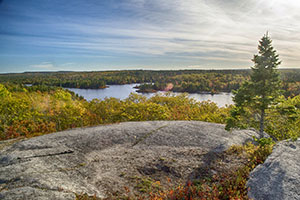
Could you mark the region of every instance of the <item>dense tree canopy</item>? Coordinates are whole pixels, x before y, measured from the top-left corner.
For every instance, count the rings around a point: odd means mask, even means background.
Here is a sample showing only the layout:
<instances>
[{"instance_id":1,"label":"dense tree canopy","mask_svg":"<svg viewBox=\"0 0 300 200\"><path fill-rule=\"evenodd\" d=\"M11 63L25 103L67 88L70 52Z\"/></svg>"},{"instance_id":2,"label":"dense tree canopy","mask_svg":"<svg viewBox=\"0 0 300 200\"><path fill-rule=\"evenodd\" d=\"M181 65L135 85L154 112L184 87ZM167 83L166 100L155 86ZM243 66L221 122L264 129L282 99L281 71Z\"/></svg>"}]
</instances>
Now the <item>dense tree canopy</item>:
<instances>
[{"instance_id":1,"label":"dense tree canopy","mask_svg":"<svg viewBox=\"0 0 300 200\"><path fill-rule=\"evenodd\" d=\"M166 96L156 95L149 99L141 95L133 94L123 101L115 98L107 98L104 100L95 99L89 102L77 96L73 93L67 90L60 88L42 86L24 87L21 85L4 85L0 84L0 140L23 136L28 137L67 129L71 128L126 121L164 120L197 120L220 123L224 123L228 113L228 108L219 108L215 103L207 102L198 102L188 98L187 94L176 96L169 94Z\"/></svg>"},{"instance_id":2,"label":"dense tree canopy","mask_svg":"<svg viewBox=\"0 0 300 200\"><path fill-rule=\"evenodd\" d=\"M173 70L165 71L137 70L127 70L125 71L81 72L29 72L17 74L0 74L0 83L26 84L50 86L59 86L67 88L99 89L104 88L108 85L140 83L142 84L139 88L139 92L153 92L166 90L176 92L201 93L207 93L230 92L239 88L244 80L250 80L250 70ZM284 94L286 97L300 95L300 70L294 69L285 69L281 71L281 77L283 84Z\"/></svg>"}]
</instances>

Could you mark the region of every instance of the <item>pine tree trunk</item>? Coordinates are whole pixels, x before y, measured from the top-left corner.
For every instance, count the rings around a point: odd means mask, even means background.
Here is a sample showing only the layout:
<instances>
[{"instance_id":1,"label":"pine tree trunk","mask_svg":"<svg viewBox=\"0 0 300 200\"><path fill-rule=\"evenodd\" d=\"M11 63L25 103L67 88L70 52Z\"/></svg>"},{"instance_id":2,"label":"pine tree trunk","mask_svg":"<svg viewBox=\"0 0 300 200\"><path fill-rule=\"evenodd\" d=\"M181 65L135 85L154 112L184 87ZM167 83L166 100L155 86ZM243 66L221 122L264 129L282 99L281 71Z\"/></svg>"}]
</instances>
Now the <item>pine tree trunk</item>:
<instances>
[{"instance_id":1,"label":"pine tree trunk","mask_svg":"<svg viewBox=\"0 0 300 200\"><path fill-rule=\"evenodd\" d=\"M263 138L264 133L263 135L264 129L264 121L265 113L265 109L262 109L261 112L260 124L260 128L259 135L260 133L260 138Z\"/></svg>"}]
</instances>

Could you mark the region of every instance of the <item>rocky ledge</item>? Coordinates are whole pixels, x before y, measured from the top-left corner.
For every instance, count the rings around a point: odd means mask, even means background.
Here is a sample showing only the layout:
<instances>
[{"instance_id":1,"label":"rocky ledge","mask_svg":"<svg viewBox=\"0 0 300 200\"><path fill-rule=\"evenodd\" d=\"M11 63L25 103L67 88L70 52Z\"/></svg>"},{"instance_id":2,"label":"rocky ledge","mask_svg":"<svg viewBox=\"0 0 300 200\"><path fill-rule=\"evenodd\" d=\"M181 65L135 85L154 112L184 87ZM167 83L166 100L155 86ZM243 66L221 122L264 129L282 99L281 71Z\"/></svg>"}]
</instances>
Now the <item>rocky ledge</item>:
<instances>
[{"instance_id":1,"label":"rocky ledge","mask_svg":"<svg viewBox=\"0 0 300 200\"><path fill-rule=\"evenodd\" d=\"M300 164L300 140L296 141L286 141L280 142L275 145L272 153L266 160L263 164L257 167L251 172L249 181L248 182L249 191L248 193L249 197L258 200L300 200Z\"/></svg>"},{"instance_id":2,"label":"rocky ledge","mask_svg":"<svg viewBox=\"0 0 300 200\"><path fill-rule=\"evenodd\" d=\"M170 179L175 184L199 177L204 173L216 173L204 167L212 164L218 153L222 152L232 145L237 144L244 144L257 134L249 130L234 131L230 133L224 130L224 125L195 121L153 121L151 122L130 122L64 131L24 140L16 142L8 141L0 143L0 199L75 199L75 195L84 193L102 198L110 194L121 193L126 185L132 192L138 188L133 184L145 177L163 182ZM285 167L291 166L290 162L298 162L293 159L288 160L293 154L285 156L286 162L283 167L278 164L273 164L282 174L287 173ZM234 164L233 160L228 160L223 164L229 168ZM293 147L283 146L293 152ZM253 175L255 181L256 173L263 167L260 167ZM255 190L251 181L249 185ZM280 183L278 187L284 187ZM273 178L269 176L266 180ZM299 178L292 181L299 181Z\"/></svg>"}]
</instances>

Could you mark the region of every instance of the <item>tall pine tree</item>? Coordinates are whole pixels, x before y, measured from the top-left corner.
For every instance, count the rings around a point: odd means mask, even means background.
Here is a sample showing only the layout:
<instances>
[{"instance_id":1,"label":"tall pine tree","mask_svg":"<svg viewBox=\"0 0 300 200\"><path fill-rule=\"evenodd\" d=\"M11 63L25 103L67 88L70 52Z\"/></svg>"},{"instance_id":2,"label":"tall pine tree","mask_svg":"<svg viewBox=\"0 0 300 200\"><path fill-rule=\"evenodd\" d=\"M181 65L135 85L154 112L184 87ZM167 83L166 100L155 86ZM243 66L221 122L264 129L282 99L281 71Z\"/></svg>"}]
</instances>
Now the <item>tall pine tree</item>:
<instances>
[{"instance_id":1,"label":"tall pine tree","mask_svg":"<svg viewBox=\"0 0 300 200\"><path fill-rule=\"evenodd\" d=\"M258 49L258 54L253 56L255 57L251 60L254 62L254 66L251 69L251 77L249 81L244 82L240 89L237 90L234 95L233 100L235 102L235 106L231 113L231 117L227 121L226 130L234 127L244 128L249 127L259 127L260 136L263 137L264 126L264 122L266 110L271 104L275 103L275 99L280 95L280 77L277 68L280 64L279 57L272 45L272 41L268 35L268 33L266 33L259 42ZM259 120L259 125L254 122Z\"/></svg>"}]
</instances>

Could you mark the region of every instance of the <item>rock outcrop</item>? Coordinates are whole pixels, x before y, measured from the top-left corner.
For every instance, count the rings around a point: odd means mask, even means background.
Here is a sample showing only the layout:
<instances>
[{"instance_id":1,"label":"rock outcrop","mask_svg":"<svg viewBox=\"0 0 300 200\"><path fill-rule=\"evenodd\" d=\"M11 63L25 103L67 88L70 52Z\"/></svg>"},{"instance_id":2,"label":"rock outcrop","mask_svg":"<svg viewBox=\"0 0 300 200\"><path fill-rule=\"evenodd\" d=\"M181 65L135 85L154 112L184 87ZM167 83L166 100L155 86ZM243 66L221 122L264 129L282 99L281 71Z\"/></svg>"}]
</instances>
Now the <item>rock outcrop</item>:
<instances>
[{"instance_id":1,"label":"rock outcrop","mask_svg":"<svg viewBox=\"0 0 300 200\"><path fill-rule=\"evenodd\" d=\"M248 194L250 198L257 200L300 200L300 164L300 140L295 141L286 141L280 142L276 144L271 155L267 158L264 164L260 165L253 170L250 175L250 178L247 185L250 189Z\"/></svg>"},{"instance_id":2,"label":"rock outcrop","mask_svg":"<svg viewBox=\"0 0 300 200\"><path fill-rule=\"evenodd\" d=\"M224 130L224 125L195 121L154 121L150 122L131 122L64 131L24 140L7 145L2 142L0 153L0 199L74 199L76 194L86 193L92 195L103 197L110 193L118 192L125 186L135 189L132 183L145 176L158 180L169 178L175 181L191 179L197 176L199 166L204 165L212 161L214 153L222 152L233 144L242 144L251 140L253 135L257 136L255 132L248 130L228 132ZM293 159L285 163L288 168ZM294 148L287 146L281 148L289 148L292 153ZM286 173L285 169L277 168Z\"/></svg>"}]
</instances>

